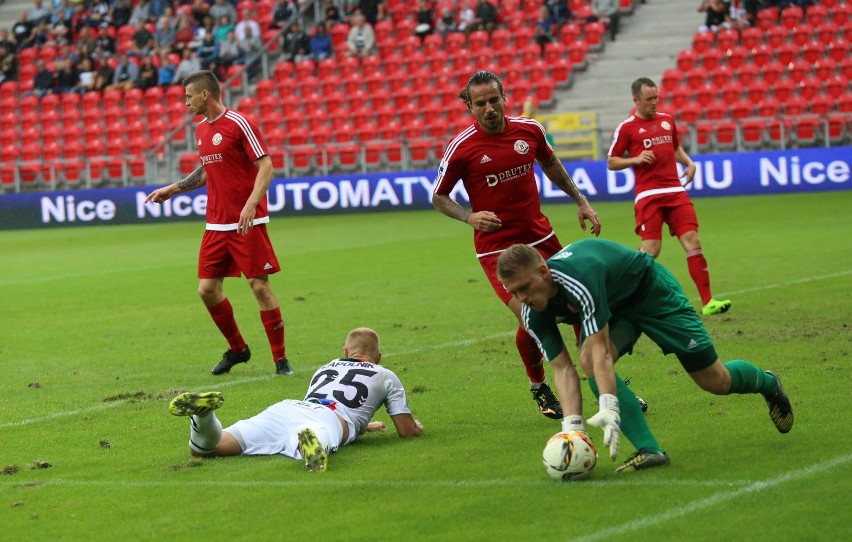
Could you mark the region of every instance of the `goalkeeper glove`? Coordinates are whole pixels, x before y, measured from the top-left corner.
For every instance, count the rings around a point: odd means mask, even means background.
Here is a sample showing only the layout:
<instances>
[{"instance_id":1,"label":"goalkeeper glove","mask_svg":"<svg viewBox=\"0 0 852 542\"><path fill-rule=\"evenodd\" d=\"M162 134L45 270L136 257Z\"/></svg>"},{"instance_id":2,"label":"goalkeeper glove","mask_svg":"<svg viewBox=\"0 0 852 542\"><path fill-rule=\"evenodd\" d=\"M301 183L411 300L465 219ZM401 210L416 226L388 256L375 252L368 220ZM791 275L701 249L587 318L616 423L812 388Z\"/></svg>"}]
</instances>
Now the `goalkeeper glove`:
<instances>
[{"instance_id":1,"label":"goalkeeper glove","mask_svg":"<svg viewBox=\"0 0 852 542\"><path fill-rule=\"evenodd\" d=\"M602 427L604 436L603 443L609 447L610 455L611 460L616 460L620 438L620 420L618 400L615 395L609 394L602 394L599 399L599 405L600 409L597 414L588 419L588 423L594 426Z\"/></svg>"}]
</instances>

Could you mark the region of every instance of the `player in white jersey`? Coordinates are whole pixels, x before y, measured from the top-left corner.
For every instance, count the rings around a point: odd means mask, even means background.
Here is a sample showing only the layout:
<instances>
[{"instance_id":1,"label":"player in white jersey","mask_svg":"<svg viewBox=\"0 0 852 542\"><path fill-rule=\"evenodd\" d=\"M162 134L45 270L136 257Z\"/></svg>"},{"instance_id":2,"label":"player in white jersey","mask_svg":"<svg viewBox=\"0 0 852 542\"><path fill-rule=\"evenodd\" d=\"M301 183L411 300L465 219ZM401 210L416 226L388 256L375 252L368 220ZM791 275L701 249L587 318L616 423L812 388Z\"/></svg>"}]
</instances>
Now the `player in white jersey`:
<instances>
[{"instance_id":1,"label":"player in white jersey","mask_svg":"<svg viewBox=\"0 0 852 542\"><path fill-rule=\"evenodd\" d=\"M214 411L224 402L220 392L184 393L172 400L169 407L173 415L190 416L190 454L201 457L243 455L280 455L303 460L308 471L325 471L329 455L343 445L350 444L366 432L387 430L384 422L369 422L379 407L384 405L400 437L417 437L424 427L411 414L402 384L394 372L380 365L381 357L379 338L376 332L368 328L356 328L349 333L344 344L344 357L332 360L318 369L313 376L304 400L284 400L272 405L252 418L241 420L224 429Z\"/></svg>"}]
</instances>

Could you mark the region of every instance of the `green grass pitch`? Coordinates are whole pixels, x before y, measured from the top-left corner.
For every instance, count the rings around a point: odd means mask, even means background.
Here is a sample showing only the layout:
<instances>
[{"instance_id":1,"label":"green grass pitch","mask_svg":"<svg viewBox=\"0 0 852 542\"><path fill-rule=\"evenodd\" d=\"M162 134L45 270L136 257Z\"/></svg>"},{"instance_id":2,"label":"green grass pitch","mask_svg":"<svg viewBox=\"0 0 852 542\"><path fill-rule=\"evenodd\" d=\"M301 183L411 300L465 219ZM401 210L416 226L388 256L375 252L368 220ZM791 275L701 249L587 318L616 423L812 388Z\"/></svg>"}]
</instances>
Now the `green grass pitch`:
<instances>
[{"instance_id":1,"label":"green grass pitch","mask_svg":"<svg viewBox=\"0 0 852 542\"><path fill-rule=\"evenodd\" d=\"M220 378L209 373L226 346L197 297L196 256L203 225L196 223L0 232L0 537L6 540L403 540L718 541L834 541L852 538L848 517L852 501L852 447L850 401L852 334L852 191L817 194L696 199L715 295L734 300L731 312L705 321L722 359L744 358L781 374L797 414L793 432L781 436L770 422L764 401L758 396L716 397L697 389L673 357L665 357L645 338L616 368L649 403L649 424L672 459L671 467L618 476L613 469L633 450L624 438L618 463L609 462L599 429L589 428L602 456L590 480L563 485L548 479L540 460L541 449L560 424L536 413L514 345L514 319L491 292L473 255L470 229L433 211L273 219L269 229L284 270L271 278L287 323L287 352L297 375L276 378L255 302L242 278L224 284L254 358ZM412 410L427 428L421 438L402 442L394 433L370 434L331 457L328 473L308 474L299 462L276 456L189 461L187 419L169 416L166 402L179 391L221 390L226 402L217 413L226 425L281 399L301 397L315 368L340 353L345 332L357 325L373 326L383 338L384 364L397 371L406 386ZM597 204L606 237L636 247L630 202ZM667 237L659 260L675 273L691 300L698 302L679 243ZM563 243L582 236L572 204L546 208ZM594 400L584 384L586 416L595 412Z\"/></svg>"}]
</instances>

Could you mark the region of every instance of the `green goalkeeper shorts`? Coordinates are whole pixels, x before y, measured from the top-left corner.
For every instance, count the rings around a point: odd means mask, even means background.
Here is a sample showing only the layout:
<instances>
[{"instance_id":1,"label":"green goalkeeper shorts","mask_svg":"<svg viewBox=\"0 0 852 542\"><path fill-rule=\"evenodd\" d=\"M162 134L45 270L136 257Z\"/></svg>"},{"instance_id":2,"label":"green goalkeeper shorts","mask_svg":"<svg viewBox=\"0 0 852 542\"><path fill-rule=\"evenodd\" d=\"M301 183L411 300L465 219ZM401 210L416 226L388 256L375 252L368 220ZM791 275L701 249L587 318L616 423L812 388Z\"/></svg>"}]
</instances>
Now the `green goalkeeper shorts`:
<instances>
[{"instance_id":1,"label":"green goalkeeper shorts","mask_svg":"<svg viewBox=\"0 0 852 542\"><path fill-rule=\"evenodd\" d=\"M686 297L681 286L670 272L661 265L654 262L654 275L647 294L644 299L635 305L619 310L609 322L610 339L616 347L620 355L632 352L633 346L643 333L659 346L664 354L675 354L687 372L696 372L711 366L719 358L707 331L695 310Z\"/></svg>"}]
</instances>

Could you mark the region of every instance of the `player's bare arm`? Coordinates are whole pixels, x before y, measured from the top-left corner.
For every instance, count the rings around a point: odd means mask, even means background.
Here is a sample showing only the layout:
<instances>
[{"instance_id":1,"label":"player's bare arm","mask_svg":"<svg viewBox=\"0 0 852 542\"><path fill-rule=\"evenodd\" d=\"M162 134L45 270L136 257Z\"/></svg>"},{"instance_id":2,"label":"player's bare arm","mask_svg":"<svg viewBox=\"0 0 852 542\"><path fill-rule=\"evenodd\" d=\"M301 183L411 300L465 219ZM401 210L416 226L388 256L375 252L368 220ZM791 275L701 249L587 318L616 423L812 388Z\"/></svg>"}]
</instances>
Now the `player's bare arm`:
<instances>
[{"instance_id":1,"label":"player's bare arm","mask_svg":"<svg viewBox=\"0 0 852 542\"><path fill-rule=\"evenodd\" d=\"M607 161L607 166L609 170L617 171L636 166L653 163L655 159L655 154L649 150L643 150L640 154L634 157L630 157L626 158L622 157L610 156Z\"/></svg>"},{"instance_id":2,"label":"player's bare arm","mask_svg":"<svg viewBox=\"0 0 852 542\"><path fill-rule=\"evenodd\" d=\"M686 177L686 182L682 183L684 187L688 186L693 180L696 170L695 164L686 153L681 146L679 146L675 151L675 157L676 161L685 167L685 171L681 174L680 178Z\"/></svg>"},{"instance_id":3,"label":"player's bare arm","mask_svg":"<svg viewBox=\"0 0 852 542\"><path fill-rule=\"evenodd\" d=\"M609 329L607 324L598 332L587 337L583 342L580 354L581 364L588 376L594 376L598 385L600 394L616 394L616 386L614 366L615 360L611 353L610 346Z\"/></svg>"},{"instance_id":4,"label":"player's bare arm","mask_svg":"<svg viewBox=\"0 0 852 542\"><path fill-rule=\"evenodd\" d=\"M443 214L451 218L464 222L479 231L489 232L494 231L502 227L502 223L495 213L487 211L472 212L456 202L447 195L433 194L433 206Z\"/></svg>"},{"instance_id":5,"label":"player's bare arm","mask_svg":"<svg viewBox=\"0 0 852 542\"><path fill-rule=\"evenodd\" d=\"M556 390L559 401L565 416L572 415L582 415L582 397L579 376L567 350L563 347L562 352L550 361L553 371L553 377Z\"/></svg>"},{"instance_id":6,"label":"player's bare arm","mask_svg":"<svg viewBox=\"0 0 852 542\"><path fill-rule=\"evenodd\" d=\"M248 233L256 214L256 208L260 203L267 192L272 180L273 168L271 159L268 155L257 159L254 163L258 170L256 176L254 187L241 212L237 231L244 235Z\"/></svg>"},{"instance_id":7,"label":"player's bare arm","mask_svg":"<svg viewBox=\"0 0 852 542\"><path fill-rule=\"evenodd\" d=\"M423 425L409 413L404 414L398 414L391 417L393 423L399 436L404 438L419 437L423 429Z\"/></svg>"},{"instance_id":8,"label":"player's bare arm","mask_svg":"<svg viewBox=\"0 0 852 542\"><path fill-rule=\"evenodd\" d=\"M158 189L152 192L146 197L145 202L161 203L169 199L175 194L197 189L206 184L206 175L202 166L199 166L185 178L177 182Z\"/></svg>"},{"instance_id":9,"label":"player's bare arm","mask_svg":"<svg viewBox=\"0 0 852 542\"><path fill-rule=\"evenodd\" d=\"M586 221L588 220L592 226L591 230L594 235L598 236L601 229L601 225L597 214L591 206L586 198L582 195L562 163L554 153L548 161L540 163L542 169L549 179L577 203L578 207L578 216L581 228L586 231Z\"/></svg>"}]
</instances>

